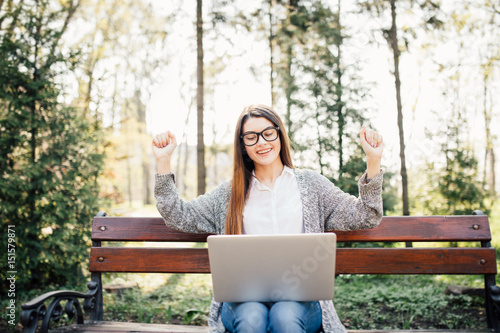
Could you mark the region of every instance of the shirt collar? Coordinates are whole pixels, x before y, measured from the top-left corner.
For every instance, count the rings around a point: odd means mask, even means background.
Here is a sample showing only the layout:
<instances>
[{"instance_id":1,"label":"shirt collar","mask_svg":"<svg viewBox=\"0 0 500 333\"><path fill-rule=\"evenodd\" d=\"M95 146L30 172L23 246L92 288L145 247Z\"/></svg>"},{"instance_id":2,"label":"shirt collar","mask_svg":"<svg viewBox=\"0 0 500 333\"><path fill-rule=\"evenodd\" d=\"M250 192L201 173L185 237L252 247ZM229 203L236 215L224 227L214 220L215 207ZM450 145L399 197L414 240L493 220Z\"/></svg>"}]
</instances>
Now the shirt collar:
<instances>
[{"instance_id":1,"label":"shirt collar","mask_svg":"<svg viewBox=\"0 0 500 333\"><path fill-rule=\"evenodd\" d=\"M293 176L295 176L295 173L293 169L285 165L282 174L286 172L287 173L288 173Z\"/></svg>"},{"instance_id":2,"label":"shirt collar","mask_svg":"<svg viewBox=\"0 0 500 333\"><path fill-rule=\"evenodd\" d=\"M292 176L293 177L295 177L295 174L294 169L291 168L285 165L283 170L279 177L283 176L284 174L288 174ZM252 186L255 185L257 185L261 190L261 184L255 176L255 170L253 170L252 173L252 181L251 179Z\"/></svg>"}]
</instances>

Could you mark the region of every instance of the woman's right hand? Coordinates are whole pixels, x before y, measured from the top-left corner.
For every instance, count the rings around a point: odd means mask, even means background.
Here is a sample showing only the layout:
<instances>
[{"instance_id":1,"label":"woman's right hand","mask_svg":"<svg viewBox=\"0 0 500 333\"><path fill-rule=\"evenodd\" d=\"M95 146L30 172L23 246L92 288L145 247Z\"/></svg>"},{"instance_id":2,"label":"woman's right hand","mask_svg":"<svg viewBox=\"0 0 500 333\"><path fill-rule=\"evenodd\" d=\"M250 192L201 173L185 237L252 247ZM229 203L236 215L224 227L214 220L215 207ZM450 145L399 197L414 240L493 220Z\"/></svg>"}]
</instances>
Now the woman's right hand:
<instances>
[{"instance_id":1,"label":"woman's right hand","mask_svg":"<svg viewBox=\"0 0 500 333\"><path fill-rule=\"evenodd\" d=\"M158 134L155 136L152 143L153 147L153 152L157 161L162 160L167 160L169 161L173 152L177 146L177 142L175 136L169 131Z\"/></svg>"}]
</instances>

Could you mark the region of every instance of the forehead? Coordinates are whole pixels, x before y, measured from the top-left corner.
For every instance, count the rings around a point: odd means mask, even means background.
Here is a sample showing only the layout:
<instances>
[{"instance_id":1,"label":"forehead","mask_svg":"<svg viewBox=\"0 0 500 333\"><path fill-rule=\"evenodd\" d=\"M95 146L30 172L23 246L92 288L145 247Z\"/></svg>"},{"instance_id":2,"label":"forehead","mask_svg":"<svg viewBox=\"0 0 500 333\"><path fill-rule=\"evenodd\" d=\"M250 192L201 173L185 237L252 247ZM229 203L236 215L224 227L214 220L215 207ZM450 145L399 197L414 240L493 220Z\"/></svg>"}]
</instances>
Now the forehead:
<instances>
[{"instance_id":1,"label":"forehead","mask_svg":"<svg viewBox=\"0 0 500 333\"><path fill-rule=\"evenodd\" d=\"M251 117L247 119L243 125L242 129L243 133L250 132L259 132L270 126L274 127L273 123L267 119L263 117Z\"/></svg>"}]
</instances>

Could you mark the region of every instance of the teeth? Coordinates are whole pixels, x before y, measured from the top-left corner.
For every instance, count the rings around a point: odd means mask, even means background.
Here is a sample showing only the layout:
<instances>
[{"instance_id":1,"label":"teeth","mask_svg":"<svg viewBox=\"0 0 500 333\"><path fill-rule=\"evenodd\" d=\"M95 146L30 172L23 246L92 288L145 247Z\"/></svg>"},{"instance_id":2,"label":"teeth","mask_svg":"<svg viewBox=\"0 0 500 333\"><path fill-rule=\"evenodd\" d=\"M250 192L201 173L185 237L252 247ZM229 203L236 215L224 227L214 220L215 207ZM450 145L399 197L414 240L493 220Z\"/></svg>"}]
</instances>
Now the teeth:
<instances>
[{"instance_id":1,"label":"teeth","mask_svg":"<svg viewBox=\"0 0 500 333\"><path fill-rule=\"evenodd\" d=\"M258 154L264 154L272 150L270 149L272 148L262 151L259 151Z\"/></svg>"}]
</instances>

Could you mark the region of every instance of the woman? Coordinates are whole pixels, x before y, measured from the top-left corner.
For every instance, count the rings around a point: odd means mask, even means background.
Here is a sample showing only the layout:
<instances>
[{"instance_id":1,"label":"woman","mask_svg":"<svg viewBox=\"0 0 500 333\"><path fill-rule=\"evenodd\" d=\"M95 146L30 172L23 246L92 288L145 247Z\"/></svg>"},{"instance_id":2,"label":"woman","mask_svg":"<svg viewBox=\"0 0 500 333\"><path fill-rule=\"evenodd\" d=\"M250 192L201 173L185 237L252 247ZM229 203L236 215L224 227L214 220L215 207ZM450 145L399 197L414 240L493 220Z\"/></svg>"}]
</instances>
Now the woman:
<instances>
[{"instance_id":1,"label":"woman","mask_svg":"<svg viewBox=\"0 0 500 333\"><path fill-rule=\"evenodd\" d=\"M361 145L367 156L367 171L359 180L359 198L344 193L326 178L314 171L294 169L291 159L289 139L281 120L274 110L262 105L253 105L244 109L240 116L236 127L234 145L233 177L231 181L225 182L212 191L186 203L179 198L170 165L171 156L177 144L175 136L169 132L157 135L153 141L153 148L157 163L155 194L158 209L168 226L182 231L194 233L229 234L270 234L315 233L331 230L350 230L376 227L383 215L381 194L383 173L380 168L383 145L382 135L362 127L360 134ZM210 309L209 324L212 332L275 332L346 332L337 315L332 301L260 303L256 302L236 303L220 303L213 301Z\"/></svg>"}]
</instances>

